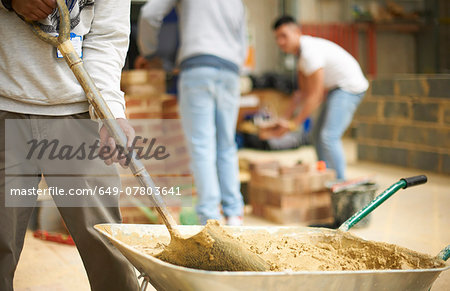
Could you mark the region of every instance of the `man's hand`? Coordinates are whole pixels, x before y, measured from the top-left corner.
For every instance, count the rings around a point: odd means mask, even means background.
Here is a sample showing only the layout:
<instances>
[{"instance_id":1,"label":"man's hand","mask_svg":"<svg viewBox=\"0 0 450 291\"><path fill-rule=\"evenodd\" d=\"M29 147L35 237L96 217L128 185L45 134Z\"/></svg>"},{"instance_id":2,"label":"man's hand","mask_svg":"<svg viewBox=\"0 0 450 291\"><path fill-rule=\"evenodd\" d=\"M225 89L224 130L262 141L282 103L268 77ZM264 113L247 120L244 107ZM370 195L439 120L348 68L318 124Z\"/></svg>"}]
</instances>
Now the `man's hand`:
<instances>
[{"instance_id":1,"label":"man's hand","mask_svg":"<svg viewBox=\"0 0 450 291\"><path fill-rule=\"evenodd\" d=\"M109 134L105 126L102 126L99 133L100 137L100 147L99 151L101 151L103 147L109 147L110 152L116 149L116 145L115 141ZM118 118L116 120L120 127L121 127L127 138L127 148L130 148L135 137L135 132L133 128L126 119ZM118 162L123 168L127 168L126 162L126 158L118 159L119 151L116 150L114 156L109 159L105 160L105 164L110 165L115 162Z\"/></svg>"},{"instance_id":2,"label":"man's hand","mask_svg":"<svg viewBox=\"0 0 450 291\"><path fill-rule=\"evenodd\" d=\"M56 8L56 0L12 0L11 5L14 11L28 20L36 21L44 19Z\"/></svg>"},{"instance_id":3,"label":"man's hand","mask_svg":"<svg viewBox=\"0 0 450 291\"><path fill-rule=\"evenodd\" d=\"M149 69L149 62L145 57L141 56L137 56L134 63L134 68L137 69Z\"/></svg>"},{"instance_id":4,"label":"man's hand","mask_svg":"<svg viewBox=\"0 0 450 291\"><path fill-rule=\"evenodd\" d=\"M261 128L259 134L259 138L263 140L266 140L274 138L278 138L284 135L292 130L291 126L290 121L282 119L281 119L276 122L276 123L269 127L263 128Z\"/></svg>"},{"instance_id":5,"label":"man's hand","mask_svg":"<svg viewBox=\"0 0 450 291\"><path fill-rule=\"evenodd\" d=\"M158 57L154 57L150 59L150 60L142 56L137 56L139 57L136 57L134 64L135 69L143 69L147 70L156 69L163 69L163 61Z\"/></svg>"}]
</instances>

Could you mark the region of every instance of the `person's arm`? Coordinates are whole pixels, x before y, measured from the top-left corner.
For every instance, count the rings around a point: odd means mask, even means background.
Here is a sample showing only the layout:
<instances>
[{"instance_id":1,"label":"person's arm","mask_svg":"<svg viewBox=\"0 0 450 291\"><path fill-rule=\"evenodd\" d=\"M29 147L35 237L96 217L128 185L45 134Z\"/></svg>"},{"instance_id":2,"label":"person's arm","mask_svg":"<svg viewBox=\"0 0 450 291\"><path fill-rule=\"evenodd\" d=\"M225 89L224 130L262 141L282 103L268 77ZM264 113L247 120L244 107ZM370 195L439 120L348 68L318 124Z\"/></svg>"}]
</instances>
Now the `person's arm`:
<instances>
[{"instance_id":1,"label":"person's arm","mask_svg":"<svg viewBox=\"0 0 450 291\"><path fill-rule=\"evenodd\" d=\"M295 117L286 119L281 119L271 128L265 131L267 132L262 131L263 135L259 136L264 139L280 137L289 132L295 130L319 107L323 100L324 85L323 84L323 69L320 68L308 76L301 72L299 72L299 84L301 89L300 94L296 102L301 106L301 110Z\"/></svg>"},{"instance_id":2,"label":"person's arm","mask_svg":"<svg viewBox=\"0 0 450 291\"><path fill-rule=\"evenodd\" d=\"M128 50L130 27L130 1L116 0L96 0L94 6L94 16L89 33L84 37L83 44L83 61L87 71L88 71L112 112L115 118L125 118L125 106L124 95L120 88L121 71L124 65L126 55Z\"/></svg>"},{"instance_id":3,"label":"person's arm","mask_svg":"<svg viewBox=\"0 0 450 291\"><path fill-rule=\"evenodd\" d=\"M292 121L298 126L304 122L320 105L323 101L324 83L324 75L323 68L320 68L309 76L305 76L302 72L299 72L299 83L302 89L300 98L302 107L298 115L294 117Z\"/></svg>"},{"instance_id":4,"label":"person's arm","mask_svg":"<svg viewBox=\"0 0 450 291\"><path fill-rule=\"evenodd\" d=\"M159 33L164 17L170 12L177 2L177 0L149 0L142 8L140 13L138 25L138 37L137 42L140 55L146 57L152 55L157 51L158 45L158 37Z\"/></svg>"},{"instance_id":5,"label":"person's arm","mask_svg":"<svg viewBox=\"0 0 450 291\"><path fill-rule=\"evenodd\" d=\"M125 118L125 104L124 95L120 88L121 71L124 65L126 55L128 50L130 27L130 1L116 0L96 0L94 6L94 16L89 33L84 36L83 45L83 61L86 68L106 102L109 108L127 137L129 147L134 139L134 130ZM109 134L103 125L99 132L101 145L115 148L115 143L113 139ZM104 163L108 164L114 162L118 162L117 155ZM119 161L123 167L125 159Z\"/></svg>"}]
</instances>

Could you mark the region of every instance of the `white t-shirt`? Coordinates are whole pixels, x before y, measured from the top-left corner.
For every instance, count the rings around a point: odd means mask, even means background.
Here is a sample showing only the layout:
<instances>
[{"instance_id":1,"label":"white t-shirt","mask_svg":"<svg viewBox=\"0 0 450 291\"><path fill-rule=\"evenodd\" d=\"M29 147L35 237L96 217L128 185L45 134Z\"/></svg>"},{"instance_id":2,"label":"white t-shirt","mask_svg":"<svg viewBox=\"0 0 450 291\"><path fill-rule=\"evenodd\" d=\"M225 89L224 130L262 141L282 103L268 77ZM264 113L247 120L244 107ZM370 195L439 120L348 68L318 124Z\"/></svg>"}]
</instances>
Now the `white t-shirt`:
<instances>
[{"instance_id":1,"label":"white t-shirt","mask_svg":"<svg viewBox=\"0 0 450 291\"><path fill-rule=\"evenodd\" d=\"M320 38L303 35L300 38L300 47L301 51L298 66L299 71L308 76L317 71L318 69L323 68L324 74L324 86L326 89L341 88L342 90L357 94L367 91L369 84L362 71L357 61L346 51L338 45L330 41Z\"/></svg>"}]
</instances>

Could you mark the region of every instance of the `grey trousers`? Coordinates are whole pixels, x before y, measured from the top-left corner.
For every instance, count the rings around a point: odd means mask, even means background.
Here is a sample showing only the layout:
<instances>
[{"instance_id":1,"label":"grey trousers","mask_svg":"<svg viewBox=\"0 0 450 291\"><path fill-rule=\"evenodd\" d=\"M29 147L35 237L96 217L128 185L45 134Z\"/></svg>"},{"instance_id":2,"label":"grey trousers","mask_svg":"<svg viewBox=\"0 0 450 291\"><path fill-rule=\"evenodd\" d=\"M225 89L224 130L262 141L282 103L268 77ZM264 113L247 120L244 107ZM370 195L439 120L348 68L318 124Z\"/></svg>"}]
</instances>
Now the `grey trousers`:
<instances>
[{"instance_id":1,"label":"grey trousers","mask_svg":"<svg viewBox=\"0 0 450 291\"><path fill-rule=\"evenodd\" d=\"M69 231L75 242L81 257L89 279L91 290L98 291L116 291L139 290L138 282L133 268L117 249L106 239L101 236L92 226L101 223L121 223L121 216L118 206L118 197L108 198L108 207L102 206L102 201L98 201L98 207L60 207L62 202L59 197L52 197ZM32 211L34 207L5 207L5 200L5 166L5 119L23 119L29 121L29 129L27 126L15 134L15 138L23 138L23 144L33 136L39 128L32 126L34 121L41 119L67 120L72 119L89 119L89 115L85 113L66 116L53 117L22 114L0 111L0 250L0 290L5 291L13 290L13 278L23 246L26 230ZM37 186L43 173L48 186L56 186L62 188L92 187L105 184L101 177L88 174L71 180L72 185L66 185L56 178L45 176L47 172L54 170L54 164L49 164L45 161L31 160L26 163L21 162L13 165L16 171L27 173L26 178L14 177L12 183L25 189ZM116 176L115 180L120 187L120 181L116 167L107 166L99 159L87 161L83 161L83 168L90 172L97 171ZM64 128L63 124L58 126L62 133L73 135L82 134L86 135L85 128L83 133L76 131L80 128ZM87 130L94 140L98 138L97 127L95 124ZM28 197L24 199L32 199L35 204L37 197ZM54 128L50 133L56 135ZM19 142L18 147L23 146Z\"/></svg>"}]
</instances>

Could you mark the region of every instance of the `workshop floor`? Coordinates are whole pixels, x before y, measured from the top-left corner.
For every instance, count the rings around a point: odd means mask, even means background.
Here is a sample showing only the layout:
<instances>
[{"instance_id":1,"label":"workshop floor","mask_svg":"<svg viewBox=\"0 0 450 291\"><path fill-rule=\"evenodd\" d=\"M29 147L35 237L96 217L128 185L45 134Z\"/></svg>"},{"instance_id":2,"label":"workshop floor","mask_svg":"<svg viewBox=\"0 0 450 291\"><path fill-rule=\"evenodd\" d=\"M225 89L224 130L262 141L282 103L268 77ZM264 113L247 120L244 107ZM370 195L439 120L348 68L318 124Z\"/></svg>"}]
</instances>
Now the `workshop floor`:
<instances>
[{"instance_id":1,"label":"workshop floor","mask_svg":"<svg viewBox=\"0 0 450 291\"><path fill-rule=\"evenodd\" d=\"M449 209L450 201L450 176L426 173L429 179L427 184L399 192L388 200L373 213L370 226L364 229L352 230L353 233L367 239L382 241L397 244L421 252L435 255L446 245L450 243L450 213ZM30 231L26 237L24 249L15 276L15 291L42 291L46 290L63 291L78 291L89 290L89 284L80 258L75 247L42 241L34 238ZM402 177L411 176L424 173L422 171L356 161L355 143L347 139L344 144L348 162L348 178L354 178L374 174L382 190ZM315 162L315 155L312 147L306 147L295 151L275 152L270 153L247 150L240 151L239 155L248 159L277 159L286 164L293 163L300 159L306 162ZM450 290L450 270L440 275L431 290ZM245 218L245 225L275 225L267 221L247 214Z\"/></svg>"}]
</instances>

